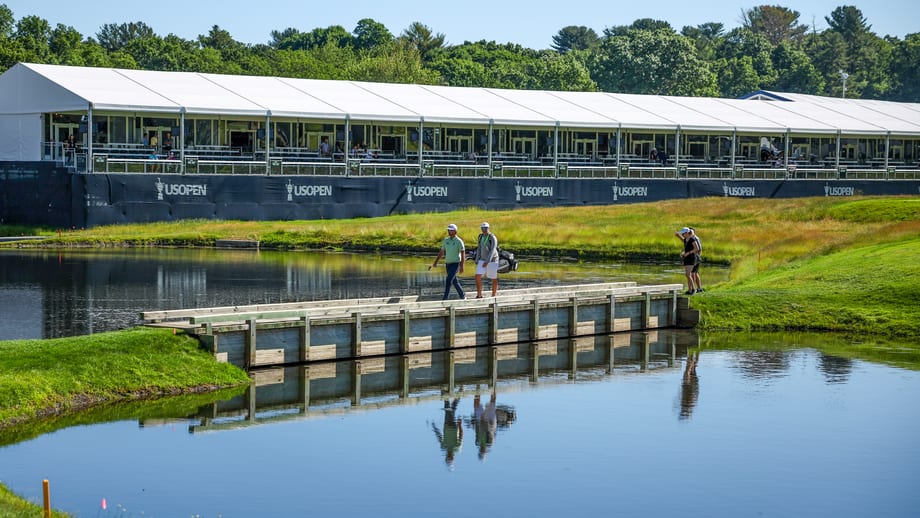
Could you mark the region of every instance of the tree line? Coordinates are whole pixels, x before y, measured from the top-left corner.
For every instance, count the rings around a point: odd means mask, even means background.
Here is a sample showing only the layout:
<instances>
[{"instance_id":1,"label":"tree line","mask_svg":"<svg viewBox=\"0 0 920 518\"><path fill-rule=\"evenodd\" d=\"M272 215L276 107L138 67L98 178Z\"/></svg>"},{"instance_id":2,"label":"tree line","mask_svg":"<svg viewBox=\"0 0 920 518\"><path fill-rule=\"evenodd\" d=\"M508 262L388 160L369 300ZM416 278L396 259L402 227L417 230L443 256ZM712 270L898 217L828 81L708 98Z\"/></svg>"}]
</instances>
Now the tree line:
<instances>
[{"instance_id":1,"label":"tree line","mask_svg":"<svg viewBox=\"0 0 920 518\"><path fill-rule=\"evenodd\" d=\"M877 36L860 10L853 6L839 6L825 17L826 29L800 22L800 13L784 7L761 5L742 12L741 26L727 30L720 22L683 27L679 32L667 22L648 18L636 20L630 25L606 27L601 35L584 26L566 26L553 35L551 49L535 50L517 44L482 41L448 45L444 35L416 21L396 36L382 24L369 18L360 20L351 32L338 25L304 31L294 28L272 31L266 44L247 44L234 40L230 33L216 25L193 41L170 34L162 37L144 22L103 24L95 35L86 37L72 27L28 15L18 19L4 3L0 7L0 69L5 70L18 62L117 68L459 86L691 96L737 97L760 89L839 97L857 98L920 102L920 32L907 35L903 40L895 36Z\"/></svg>"}]
</instances>

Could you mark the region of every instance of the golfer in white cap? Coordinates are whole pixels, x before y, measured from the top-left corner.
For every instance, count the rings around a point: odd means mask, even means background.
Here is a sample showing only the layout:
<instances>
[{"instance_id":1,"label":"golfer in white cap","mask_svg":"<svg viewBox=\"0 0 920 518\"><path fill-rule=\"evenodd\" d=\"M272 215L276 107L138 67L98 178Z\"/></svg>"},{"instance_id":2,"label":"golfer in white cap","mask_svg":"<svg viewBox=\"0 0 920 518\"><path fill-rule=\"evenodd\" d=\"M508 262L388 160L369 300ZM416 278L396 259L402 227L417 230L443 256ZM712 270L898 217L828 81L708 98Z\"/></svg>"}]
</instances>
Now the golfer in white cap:
<instances>
[{"instance_id":1,"label":"golfer in white cap","mask_svg":"<svg viewBox=\"0 0 920 518\"><path fill-rule=\"evenodd\" d=\"M465 295L458 277L458 273L462 273L464 268L465 252L465 246L463 241L457 234L458 229L456 225L452 223L447 226L448 237L443 238L438 255L429 269L436 267L439 260L444 257L447 273L443 300L447 300L449 297L451 286L455 287L460 299L465 299Z\"/></svg>"},{"instance_id":2,"label":"golfer in white cap","mask_svg":"<svg viewBox=\"0 0 920 518\"><path fill-rule=\"evenodd\" d=\"M683 241L683 250L680 255L685 271L688 287L686 294L690 295L696 292L702 292L702 287L699 285L694 286L694 280L699 278L694 275L694 270L698 270L698 266L701 252L698 239L694 238L692 230L687 226L674 233L676 236Z\"/></svg>"},{"instance_id":3,"label":"golfer in white cap","mask_svg":"<svg viewBox=\"0 0 920 518\"><path fill-rule=\"evenodd\" d=\"M488 222L481 223L481 233L478 239L478 245L476 255L476 273L475 277L477 292L477 298L482 298L482 276L484 275L491 280L492 288L492 297L496 296L498 284L498 280L499 258L497 237L490 230L490 226Z\"/></svg>"}]
</instances>

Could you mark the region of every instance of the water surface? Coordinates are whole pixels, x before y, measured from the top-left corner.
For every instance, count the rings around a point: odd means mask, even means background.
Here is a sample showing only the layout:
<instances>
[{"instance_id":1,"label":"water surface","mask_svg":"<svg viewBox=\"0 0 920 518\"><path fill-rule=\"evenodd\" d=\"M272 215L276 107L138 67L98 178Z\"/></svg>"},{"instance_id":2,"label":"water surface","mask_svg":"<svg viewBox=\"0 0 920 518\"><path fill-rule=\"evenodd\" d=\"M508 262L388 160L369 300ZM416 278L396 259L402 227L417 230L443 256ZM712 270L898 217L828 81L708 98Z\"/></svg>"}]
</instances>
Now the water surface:
<instances>
[{"instance_id":1,"label":"water surface","mask_svg":"<svg viewBox=\"0 0 920 518\"><path fill-rule=\"evenodd\" d=\"M920 372L827 355L809 346L809 335L771 335L769 349L757 349L762 337L740 349L735 337L727 350L711 339L701 348L693 333L666 331L519 347L516 351L476 348L470 357L455 350L453 386L443 380L450 363L443 355L412 355L359 366L352 362L321 364L260 377L252 392L170 419L132 419L66 428L0 449L0 477L14 492L40 503L42 478L51 480L54 507L83 516L468 516L475 513L508 516L915 516L920 500L920 408L910 402L920 391ZM409 372L408 391L399 381ZM494 392L494 413L488 408Z\"/></svg>"}]
</instances>

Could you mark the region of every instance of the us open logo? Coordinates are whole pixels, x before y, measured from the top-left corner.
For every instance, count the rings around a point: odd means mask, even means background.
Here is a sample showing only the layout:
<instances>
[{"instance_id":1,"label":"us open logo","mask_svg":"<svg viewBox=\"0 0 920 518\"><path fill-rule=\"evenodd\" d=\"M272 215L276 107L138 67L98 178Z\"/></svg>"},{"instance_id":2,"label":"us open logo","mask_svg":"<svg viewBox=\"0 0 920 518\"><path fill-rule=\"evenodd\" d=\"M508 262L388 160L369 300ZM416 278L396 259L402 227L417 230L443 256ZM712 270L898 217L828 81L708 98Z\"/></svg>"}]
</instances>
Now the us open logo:
<instances>
[{"instance_id":1,"label":"us open logo","mask_svg":"<svg viewBox=\"0 0 920 518\"><path fill-rule=\"evenodd\" d=\"M207 196L207 185L201 184L165 183L158 177L155 183L157 194L157 200L164 200L164 195L177 196Z\"/></svg>"},{"instance_id":2,"label":"us open logo","mask_svg":"<svg viewBox=\"0 0 920 518\"><path fill-rule=\"evenodd\" d=\"M524 186L518 182L515 186L516 201L520 202L522 197L553 197L554 193L553 187L549 186Z\"/></svg>"},{"instance_id":3,"label":"us open logo","mask_svg":"<svg viewBox=\"0 0 920 518\"><path fill-rule=\"evenodd\" d=\"M726 183L723 183L723 192L725 197L756 197L754 186L731 186Z\"/></svg>"},{"instance_id":4,"label":"us open logo","mask_svg":"<svg viewBox=\"0 0 920 518\"><path fill-rule=\"evenodd\" d=\"M618 201L620 197L628 198L631 197L648 197L648 186L620 186L615 182L612 188L614 201Z\"/></svg>"},{"instance_id":5,"label":"us open logo","mask_svg":"<svg viewBox=\"0 0 920 518\"><path fill-rule=\"evenodd\" d=\"M408 202L414 201L414 198L431 198L435 197L440 198L448 198L448 188L445 186L417 186L409 182L405 188Z\"/></svg>"},{"instance_id":6,"label":"us open logo","mask_svg":"<svg viewBox=\"0 0 920 518\"><path fill-rule=\"evenodd\" d=\"M826 183L824 187L825 196L855 196L855 188L851 186L832 186Z\"/></svg>"},{"instance_id":7,"label":"us open logo","mask_svg":"<svg viewBox=\"0 0 920 518\"><path fill-rule=\"evenodd\" d=\"M332 185L295 185L290 181L286 184L287 194L287 201L293 201L293 197L328 197L332 196Z\"/></svg>"}]
</instances>

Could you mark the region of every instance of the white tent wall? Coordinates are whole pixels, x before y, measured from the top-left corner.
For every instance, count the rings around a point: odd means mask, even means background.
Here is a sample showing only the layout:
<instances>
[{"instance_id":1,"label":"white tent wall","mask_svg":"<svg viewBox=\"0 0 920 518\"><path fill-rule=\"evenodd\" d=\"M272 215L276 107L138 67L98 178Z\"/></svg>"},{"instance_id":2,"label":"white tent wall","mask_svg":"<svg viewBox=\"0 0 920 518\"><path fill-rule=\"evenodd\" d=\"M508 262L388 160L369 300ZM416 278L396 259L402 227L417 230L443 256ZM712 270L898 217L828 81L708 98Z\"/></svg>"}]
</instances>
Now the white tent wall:
<instances>
[{"instance_id":1,"label":"white tent wall","mask_svg":"<svg viewBox=\"0 0 920 518\"><path fill-rule=\"evenodd\" d=\"M41 141L42 119L39 113L11 115L0 115L0 161L38 161L42 160L41 151Z\"/></svg>"}]
</instances>

